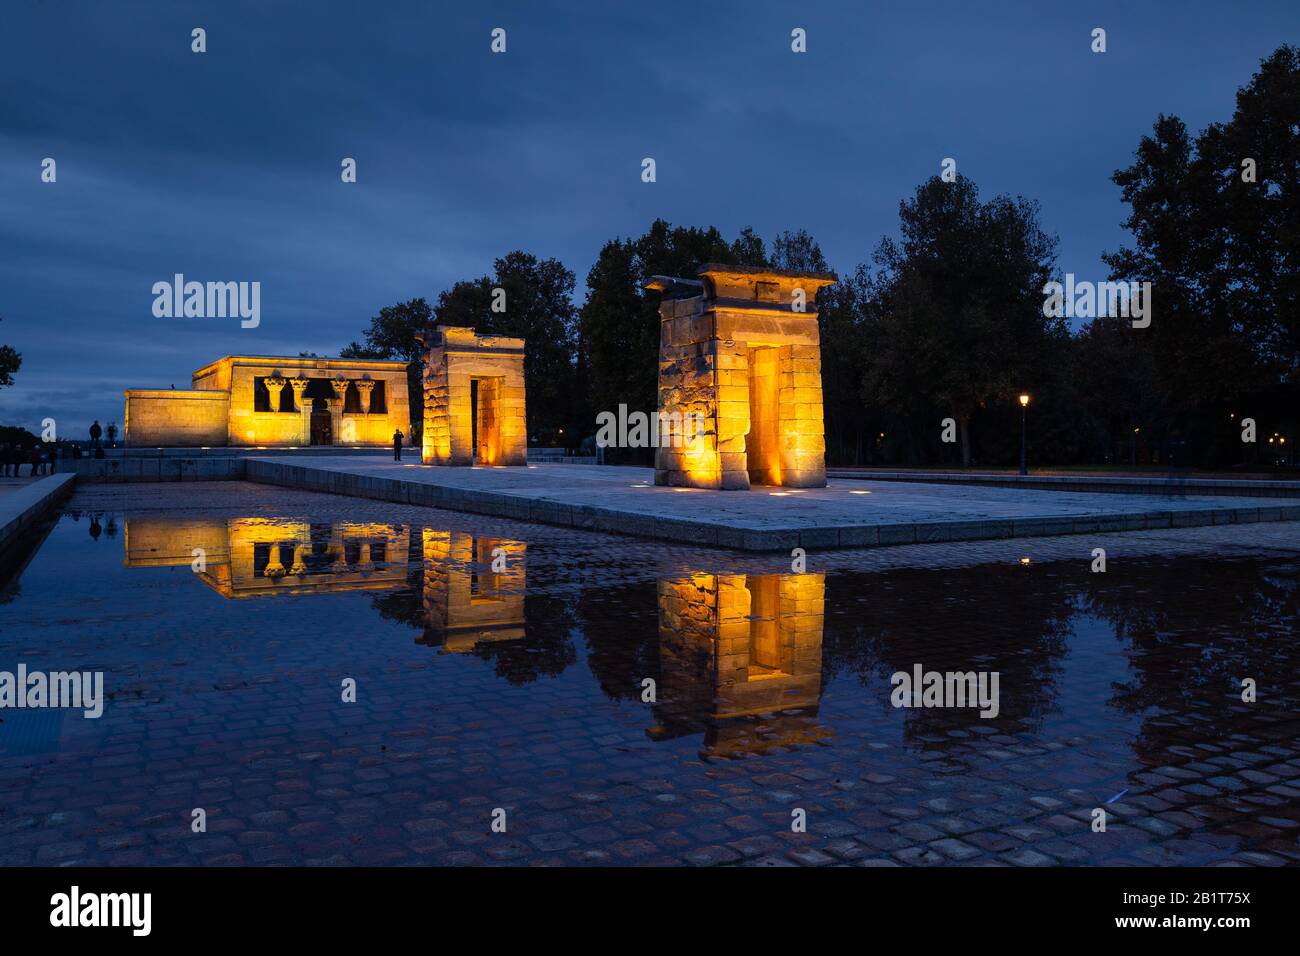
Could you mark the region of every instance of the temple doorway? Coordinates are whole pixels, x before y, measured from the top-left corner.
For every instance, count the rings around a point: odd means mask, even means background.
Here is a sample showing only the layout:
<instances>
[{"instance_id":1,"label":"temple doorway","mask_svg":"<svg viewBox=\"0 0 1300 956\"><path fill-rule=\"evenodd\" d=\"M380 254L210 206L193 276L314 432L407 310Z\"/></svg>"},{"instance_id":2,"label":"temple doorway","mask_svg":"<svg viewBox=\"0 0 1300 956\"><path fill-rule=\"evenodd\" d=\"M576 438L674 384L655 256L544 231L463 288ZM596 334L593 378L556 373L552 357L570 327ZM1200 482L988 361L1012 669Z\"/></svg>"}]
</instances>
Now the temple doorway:
<instances>
[{"instance_id":1,"label":"temple doorway","mask_svg":"<svg viewBox=\"0 0 1300 956\"><path fill-rule=\"evenodd\" d=\"M748 348L750 429L745 442L747 458L746 465L751 484L778 486L782 484L779 418L779 349L774 347Z\"/></svg>"},{"instance_id":2,"label":"temple doorway","mask_svg":"<svg viewBox=\"0 0 1300 956\"><path fill-rule=\"evenodd\" d=\"M472 446L474 450L474 463L482 465L495 465L501 460L501 414L500 403L504 378L494 377L472 377L470 383L470 404L472 436Z\"/></svg>"},{"instance_id":3,"label":"temple doorway","mask_svg":"<svg viewBox=\"0 0 1300 956\"><path fill-rule=\"evenodd\" d=\"M309 443L313 445L333 445L332 415L329 404L336 397L328 379L317 377L311 377L303 397L313 400L310 420Z\"/></svg>"},{"instance_id":4,"label":"temple doorway","mask_svg":"<svg viewBox=\"0 0 1300 956\"><path fill-rule=\"evenodd\" d=\"M311 414L310 427L310 445L332 445L332 417L328 408L314 407Z\"/></svg>"}]
</instances>

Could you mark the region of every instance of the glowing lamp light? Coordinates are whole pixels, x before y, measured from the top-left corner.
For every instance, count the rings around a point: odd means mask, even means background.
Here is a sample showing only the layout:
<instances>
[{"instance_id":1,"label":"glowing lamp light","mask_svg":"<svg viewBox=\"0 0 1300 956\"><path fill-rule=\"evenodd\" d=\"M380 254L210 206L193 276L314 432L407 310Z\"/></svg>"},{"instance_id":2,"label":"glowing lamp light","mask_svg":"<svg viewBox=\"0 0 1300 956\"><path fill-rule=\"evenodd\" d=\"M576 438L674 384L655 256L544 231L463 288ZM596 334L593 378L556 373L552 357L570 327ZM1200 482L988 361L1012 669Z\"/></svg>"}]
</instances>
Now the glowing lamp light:
<instances>
[{"instance_id":1,"label":"glowing lamp light","mask_svg":"<svg viewBox=\"0 0 1300 956\"><path fill-rule=\"evenodd\" d=\"M1027 393L1021 393L1018 397L1020 405L1026 408L1030 401L1030 395Z\"/></svg>"},{"instance_id":2,"label":"glowing lamp light","mask_svg":"<svg viewBox=\"0 0 1300 956\"><path fill-rule=\"evenodd\" d=\"M867 495L871 494L871 491L865 490L851 490L850 493L857 495Z\"/></svg>"}]
</instances>

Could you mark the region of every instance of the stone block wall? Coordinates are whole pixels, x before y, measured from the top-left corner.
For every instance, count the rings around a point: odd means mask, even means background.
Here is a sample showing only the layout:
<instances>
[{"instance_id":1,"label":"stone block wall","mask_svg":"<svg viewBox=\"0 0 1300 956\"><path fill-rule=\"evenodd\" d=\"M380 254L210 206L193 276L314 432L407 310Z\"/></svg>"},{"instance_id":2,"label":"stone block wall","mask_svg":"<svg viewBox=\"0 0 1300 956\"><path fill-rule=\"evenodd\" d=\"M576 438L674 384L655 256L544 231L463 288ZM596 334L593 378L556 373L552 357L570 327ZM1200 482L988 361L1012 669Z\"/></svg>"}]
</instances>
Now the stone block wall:
<instances>
[{"instance_id":1,"label":"stone block wall","mask_svg":"<svg viewBox=\"0 0 1300 956\"><path fill-rule=\"evenodd\" d=\"M227 445L228 393L222 391L129 389L124 392L125 400L122 441L128 447L167 446L204 447Z\"/></svg>"},{"instance_id":2,"label":"stone block wall","mask_svg":"<svg viewBox=\"0 0 1300 956\"><path fill-rule=\"evenodd\" d=\"M473 329L441 326L431 335L424 361L424 419L422 461L427 464L463 466L477 463L484 465L519 466L527 464L527 437L523 339L475 335ZM478 393L477 419L478 447L474 443L476 425L471 397L476 380Z\"/></svg>"},{"instance_id":3,"label":"stone block wall","mask_svg":"<svg viewBox=\"0 0 1300 956\"><path fill-rule=\"evenodd\" d=\"M656 484L717 489L748 489L753 484L798 488L826 486L825 447L818 322L813 300L818 289L834 280L833 276L743 269L739 267L705 266L699 295L664 299L660 304L661 326L659 412L668 416L700 415L705 423L703 433L677 447L663 441L656 451ZM648 287L661 290L685 287L688 280L655 279Z\"/></svg>"},{"instance_id":4,"label":"stone block wall","mask_svg":"<svg viewBox=\"0 0 1300 956\"><path fill-rule=\"evenodd\" d=\"M278 359L264 364L238 363L229 371L231 416L229 444L233 446L306 446L311 444L310 413L299 400L292 381L319 379L331 381L383 381L386 412L344 412L341 398L313 399L315 403L325 403L332 415L332 438L335 445L386 445L391 443L394 430L401 430L405 438L410 433L410 417L406 369L399 363L382 363L384 367L375 367L370 363L351 364L337 360L315 360L308 357L300 360ZM257 411L254 400L255 379L273 376L285 379L283 391L294 395L297 411Z\"/></svg>"},{"instance_id":5,"label":"stone block wall","mask_svg":"<svg viewBox=\"0 0 1300 956\"><path fill-rule=\"evenodd\" d=\"M124 442L128 447L212 447L233 446L254 447L305 446L311 444L310 400L329 408L332 418L332 436L334 445L389 445L395 429L410 434L410 411L405 363L391 361L322 359L311 357L226 356L192 374L193 389L134 389L125 391ZM361 412L344 412L339 398L304 400L302 390L310 380L335 381L339 379L364 385ZM260 378L278 380L272 411L259 411L255 403L256 379ZM369 399L375 387L367 382L384 382L384 411L369 412ZM275 399L282 393L293 397L293 411L281 411Z\"/></svg>"}]
</instances>

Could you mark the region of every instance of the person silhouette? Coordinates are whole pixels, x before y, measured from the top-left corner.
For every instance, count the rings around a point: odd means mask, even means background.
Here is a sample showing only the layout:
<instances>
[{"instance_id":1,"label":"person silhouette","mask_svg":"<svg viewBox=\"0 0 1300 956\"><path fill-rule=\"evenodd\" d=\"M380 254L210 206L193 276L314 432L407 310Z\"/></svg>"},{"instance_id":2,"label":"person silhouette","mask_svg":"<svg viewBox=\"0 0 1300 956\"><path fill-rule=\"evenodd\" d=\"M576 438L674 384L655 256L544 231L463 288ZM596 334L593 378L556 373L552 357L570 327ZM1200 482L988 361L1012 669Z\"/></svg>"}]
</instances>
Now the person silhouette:
<instances>
[{"instance_id":1,"label":"person silhouette","mask_svg":"<svg viewBox=\"0 0 1300 956\"><path fill-rule=\"evenodd\" d=\"M403 439L403 435L400 429L394 431L393 437L394 459L396 461L401 461L401 451Z\"/></svg>"}]
</instances>

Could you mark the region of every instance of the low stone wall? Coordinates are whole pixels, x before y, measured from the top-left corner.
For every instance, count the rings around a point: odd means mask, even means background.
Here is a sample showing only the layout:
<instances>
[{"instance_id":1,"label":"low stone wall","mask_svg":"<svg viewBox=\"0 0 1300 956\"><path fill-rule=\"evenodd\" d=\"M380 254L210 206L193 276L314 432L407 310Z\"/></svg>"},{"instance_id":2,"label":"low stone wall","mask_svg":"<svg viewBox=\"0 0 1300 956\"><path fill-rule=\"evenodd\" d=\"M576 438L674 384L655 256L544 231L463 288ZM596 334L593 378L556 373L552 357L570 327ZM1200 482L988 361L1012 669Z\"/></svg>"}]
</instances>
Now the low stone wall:
<instances>
[{"instance_id":1,"label":"low stone wall","mask_svg":"<svg viewBox=\"0 0 1300 956\"><path fill-rule=\"evenodd\" d=\"M245 478L245 457L142 457L121 457L65 459L59 462L59 476L66 474L87 482L147 482L239 480Z\"/></svg>"},{"instance_id":2,"label":"low stone wall","mask_svg":"<svg viewBox=\"0 0 1300 956\"><path fill-rule=\"evenodd\" d=\"M302 446L298 448L266 446L255 447L223 446L193 446L130 448L103 448L105 458L111 459L132 458L215 458L283 456L373 456L377 455L392 456L392 443L386 442L381 444L361 444L346 446L322 445ZM403 445L407 453L415 450L409 445ZM92 454L86 451L86 458Z\"/></svg>"},{"instance_id":3,"label":"low stone wall","mask_svg":"<svg viewBox=\"0 0 1300 956\"><path fill-rule=\"evenodd\" d=\"M76 476L69 474L57 474L42 478L23 488L0 496L0 553L5 550L19 538L24 532L69 495L76 481Z\"/></svg>"}]
</instances>

